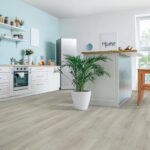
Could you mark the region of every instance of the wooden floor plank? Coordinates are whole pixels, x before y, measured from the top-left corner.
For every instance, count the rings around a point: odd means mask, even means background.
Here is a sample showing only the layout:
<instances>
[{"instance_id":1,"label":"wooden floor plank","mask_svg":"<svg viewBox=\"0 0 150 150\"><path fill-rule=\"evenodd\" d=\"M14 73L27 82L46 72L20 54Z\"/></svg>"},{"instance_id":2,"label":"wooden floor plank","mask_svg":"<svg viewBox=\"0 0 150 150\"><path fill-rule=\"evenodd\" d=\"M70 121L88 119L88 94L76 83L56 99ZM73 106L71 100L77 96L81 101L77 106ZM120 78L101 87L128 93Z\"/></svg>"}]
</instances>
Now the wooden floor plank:
<instances>
[{"instance_id":1,"label":"wooden floor plank","mask_svg":"<svg viewBox=\"0 0 150 150\"><path fill-rule=\"evenodd\" d=\"M79 111L74 109L72 103L70 93L67 91L62 91L60 92L56 92L43 94L24 98L15 99L10 101L0 102L0 150L149 150L150 148L150 103L150 93L145 93L144 100L140 106L136 106L136 93L133 93L132 98L125 104L119 108L102 107L90 106L87 111Z\"/></svg>"}]
</instances>

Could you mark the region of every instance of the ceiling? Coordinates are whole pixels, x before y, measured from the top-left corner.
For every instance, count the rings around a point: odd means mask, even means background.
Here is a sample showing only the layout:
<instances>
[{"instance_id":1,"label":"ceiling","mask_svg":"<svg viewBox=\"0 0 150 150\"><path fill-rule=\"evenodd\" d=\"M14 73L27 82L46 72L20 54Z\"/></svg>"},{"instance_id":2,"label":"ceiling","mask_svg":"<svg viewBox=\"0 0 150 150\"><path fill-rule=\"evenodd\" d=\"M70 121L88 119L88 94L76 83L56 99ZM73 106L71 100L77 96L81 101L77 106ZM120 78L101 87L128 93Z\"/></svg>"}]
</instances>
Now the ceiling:
<instances>
[{"instance_id":1,"label":"ceiling","mask_svg":"<svg viewBox=\"0 0 150 150\"><path fill-rule=\"evenodd\" d=\"M140 8L146 8L150 7L150 0L23 0L25 1L32 5L41 9L51 14L60 18L76 17L100 13L110 12L122 10L128 10Z\"/></svg>"}]
</instances>

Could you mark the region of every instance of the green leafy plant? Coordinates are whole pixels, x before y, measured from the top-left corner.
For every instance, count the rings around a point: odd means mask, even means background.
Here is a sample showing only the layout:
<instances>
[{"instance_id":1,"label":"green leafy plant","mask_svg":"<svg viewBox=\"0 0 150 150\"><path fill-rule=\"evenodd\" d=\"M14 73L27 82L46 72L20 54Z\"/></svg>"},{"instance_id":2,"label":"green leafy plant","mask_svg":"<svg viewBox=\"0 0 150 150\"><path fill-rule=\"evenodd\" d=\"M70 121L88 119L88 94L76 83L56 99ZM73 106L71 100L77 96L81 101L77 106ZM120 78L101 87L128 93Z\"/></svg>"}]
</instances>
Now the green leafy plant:
<instances>
[{"instance_id":1,"label":"green leafy plant","mask_svg":"<svg viewBox=\"0 0 150 150\"><path fill-rule=\"evenodd\" d=\"M25 49L25 55L28 55L26 56L34 54L34 51L31 49Z\"/></svg>"},{"instance_id":2,"label":"green leafy plant","mask_svg":"<svg viewBox=\"0 0 150 150\"><path fill-rule=\"evenodd\" d=\"M70 73L73 77L73 81L72 83L76 90L77 91L85 91L85 84L90 81L92 82L98 77L105 75L110 76L108 72L101 66L100 62L106 62L108 60L112 60L109 58L104 56L90 57L86 57L82 58L79 56L77 56L65 55L65 61L64 65L62 65L61 71L63 74L63 68L65 67L69 67L70 71Z\"/></svg>"},{"instance_id":3,"label":"green leafy plant","mask_svg":"<svg viewBox=\"0 0 150 150\"><path fill-rule=\"evenodd\" d=\"M24 21L22 19L20 22L20 26L24 26Z\"/></svg>"}]
</instances>

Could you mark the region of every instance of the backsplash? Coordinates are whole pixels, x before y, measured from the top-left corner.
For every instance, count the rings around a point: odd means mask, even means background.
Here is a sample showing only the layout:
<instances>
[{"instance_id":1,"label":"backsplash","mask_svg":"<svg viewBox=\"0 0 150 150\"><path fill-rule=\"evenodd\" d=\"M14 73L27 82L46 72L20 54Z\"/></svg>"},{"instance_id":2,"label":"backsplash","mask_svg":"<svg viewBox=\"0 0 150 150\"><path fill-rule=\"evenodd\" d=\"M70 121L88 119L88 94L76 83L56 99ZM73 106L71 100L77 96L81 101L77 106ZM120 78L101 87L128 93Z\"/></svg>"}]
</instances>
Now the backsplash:
<instances>
[{"instance_id":1,"label":"backsplash","mask_svg":"<svg viewBox=\"0 0 150 150\"><path fill-rule=\"evenodd\" d=\"M40 60L40 57L43 56L45 61L47 63L49 59L55 60L56 46L56 41L59 37L59 22L58 18L51 16L44 12L25 3L21 0L12 0L14 1L6 0L1 0L0 10L0 14L4 16L2 17L8 16L9 18L9 22L17 17L24 20L25 23L24 28L26 31L24 35L25 42L21 42L16 45L16 43L12 41L8 41L4 40L0 41L0 64L10 64L10 58L13 57L17 60L19 60L23 57L22 52L23 48L24 49L30 48L34 50L33 60L37 65ZM30 40L31 42L30 31L31 33L31 28L35 28L39 30L39 41L40 39L39 47L31 47ZM0 28L0 35L4 33L6 34L10 34L10 31L7 29Z\"/></svg>"}]
</instances>

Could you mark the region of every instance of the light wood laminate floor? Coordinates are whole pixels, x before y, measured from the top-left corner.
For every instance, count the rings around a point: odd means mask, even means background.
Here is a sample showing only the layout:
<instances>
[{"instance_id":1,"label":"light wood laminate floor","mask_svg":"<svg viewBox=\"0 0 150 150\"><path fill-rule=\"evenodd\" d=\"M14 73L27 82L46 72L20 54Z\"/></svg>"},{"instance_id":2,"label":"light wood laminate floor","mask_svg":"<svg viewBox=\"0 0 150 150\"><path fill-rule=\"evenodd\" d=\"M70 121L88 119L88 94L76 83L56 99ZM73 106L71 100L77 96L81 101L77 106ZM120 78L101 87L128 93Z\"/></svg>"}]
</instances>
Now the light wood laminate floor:
<instances>
[{"instance_id":1,"label":"light wood laminate floor","mask_svg":"<svg viewBox=\"0 0 150 150\"><path fill-rule=\"evenodd\" d=\"M60 92L48 93L31 97L21 98L14 100L4 102L0 102L0 150L150 150L150 94L146 93L144 101L140 106L136 106L135 98L135 94L133 94L132 99L120 108L98 107L92 106L86 111L78 111L74 109L73 110L71 98L69 92L64 91Z\"/></svg>"}]
</instances>

